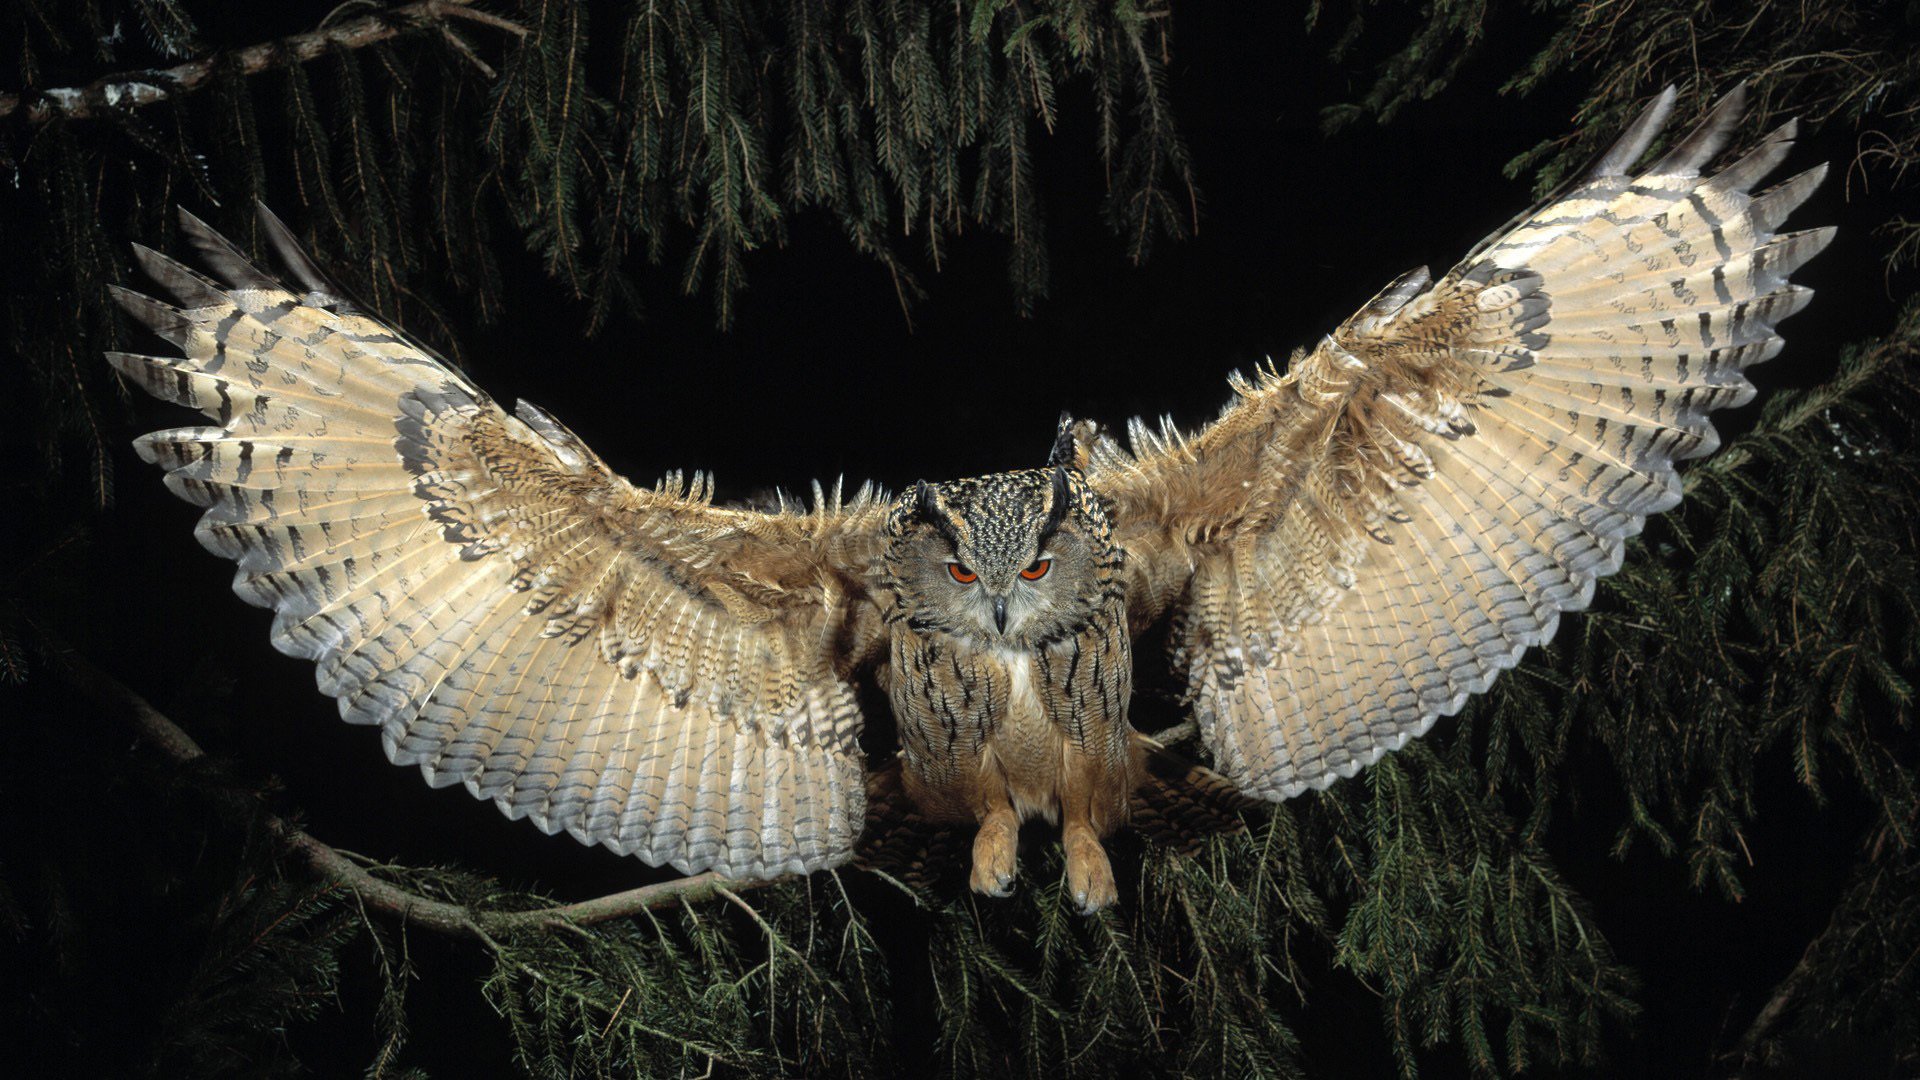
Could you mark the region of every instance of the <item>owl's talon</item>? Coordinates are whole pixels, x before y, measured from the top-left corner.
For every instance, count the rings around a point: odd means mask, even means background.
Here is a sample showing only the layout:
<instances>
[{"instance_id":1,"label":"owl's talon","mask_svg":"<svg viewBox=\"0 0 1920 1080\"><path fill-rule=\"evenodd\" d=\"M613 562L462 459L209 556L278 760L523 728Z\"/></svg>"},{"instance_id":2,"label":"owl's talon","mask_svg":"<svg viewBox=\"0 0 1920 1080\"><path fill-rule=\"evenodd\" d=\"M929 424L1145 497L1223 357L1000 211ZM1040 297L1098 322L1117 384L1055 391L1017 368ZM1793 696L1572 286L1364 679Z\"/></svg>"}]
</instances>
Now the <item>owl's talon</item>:
<instances>
[{"instance_id":1,"label":"owl's talon","mask_svg":"<svg viewBox=\"0 0 1920 1080\"><path fill-rule=\"evenodd\" d=\"M970 885L973 891L989 896L1004 897L1011 895L1013 882L1017 874L1017 830L1010 813L1005 817L993 816L983 823L974 843Z\"/></svg>"},{"instance_id":2,"label":"owl's talon","mask_svg":"<svg viewBox=\"0 0 1920 1080\"><path fill-rule=\"evenodd\" d=\"M1082 915L1093 915L1111 905L1118 899L1117 887L1104 846L1091 830L1068 832L1063 839L1066 857L1066 872L1068 891Z\"/></svg>"}]
</instances>

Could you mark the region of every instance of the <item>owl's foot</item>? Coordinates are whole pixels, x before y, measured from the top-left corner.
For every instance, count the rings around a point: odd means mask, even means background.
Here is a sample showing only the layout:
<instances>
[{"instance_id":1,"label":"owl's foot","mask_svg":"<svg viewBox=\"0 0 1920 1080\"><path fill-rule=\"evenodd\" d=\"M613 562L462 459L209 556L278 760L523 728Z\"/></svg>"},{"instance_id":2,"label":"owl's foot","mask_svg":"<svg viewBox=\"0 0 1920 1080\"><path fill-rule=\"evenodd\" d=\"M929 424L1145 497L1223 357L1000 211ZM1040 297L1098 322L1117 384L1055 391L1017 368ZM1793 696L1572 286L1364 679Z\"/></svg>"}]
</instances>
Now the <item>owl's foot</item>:
<instances>
[{"instance_id":1,"label":"owl's foot","mask_svg":"<svg viewBox=\"0 0 1920 1080\"><path fill-rule=\"evenodd\" d=\"M1117 888L1104 846L1094 831L1088 827L1069 827L1063 834L1068 892L1082 914L1093 915L1117 901Z\"/></svg>"},{"instance_id":2,"label":"owl's foot","mask_svg":"<svg viewBox=\"0 0 1920 1080\"><path fill-rule=\"evenodd\" d=\"M1018 820L1009 806L1004 813L997 811L990 813L982 823L973 845L970 885L974 892L1002 898L1010 895L1017 870Z\"/></svg>"}]
</instances>

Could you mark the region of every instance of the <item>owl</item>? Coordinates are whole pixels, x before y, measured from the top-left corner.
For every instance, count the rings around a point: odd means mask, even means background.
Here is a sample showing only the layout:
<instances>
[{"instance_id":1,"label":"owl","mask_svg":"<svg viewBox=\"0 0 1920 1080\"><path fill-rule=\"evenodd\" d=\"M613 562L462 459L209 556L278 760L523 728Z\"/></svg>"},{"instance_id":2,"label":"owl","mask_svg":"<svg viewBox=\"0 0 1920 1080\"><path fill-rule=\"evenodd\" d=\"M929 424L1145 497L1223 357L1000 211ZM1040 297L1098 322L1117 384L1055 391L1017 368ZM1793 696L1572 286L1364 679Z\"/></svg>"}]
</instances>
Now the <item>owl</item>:
<instances>
[{"instance_id":1,"label":"owl","mask_svg":"<svg viewBox=\"0 0 1920 1080\"><path fill-rule=\"evenodd\" d=\"M1674 107L1670 88L1591 167L1438 276L1409 271L1290 364L1231 379L1232 400L1197 433L1133 423L1125 444L1097 424L1064 417L1044 464L1006 474L812 496L758 507L716 505L709 477L672 474L648 489L625 481L554 417L525 401L508 410L408 334L353 303L262 207L259 224L276 267L263 270L206 225L183 213L183 231L203 274L141 247L136 257L165 299L119 289L118 300L184 358L109 354L115 369L156 396L202 411L214 423L153 432L135 443L175 493L202 508L196 538L237 565L235 592L272 612L272 645L316 663L318 685L350 723L378 727L387 756L438 786L460 784L513 817L658 865L744 878L807 873L852 859L877 799L972 833L970 887L1000 896L1014 886L1021 823L1039 817L1058 826L1069 896L1085 912L1116 900L1106 842L1156 792L1209 789L1277 802L1350 776L1456 711L1590 599L1646 519L1681 499L1675 464L1716 449L1709 413L1754 397L1744 370L1780 352L1776 326L1811 297L1787 277L1829 242L1833 230L1777 231L1823 177L1824 166L1752 194L1791 148L1791 122L1716 172L1702 173L1735 131L1745 92L1736 89L1652 163L1635 170ZM1129 726L1135 641L1169 643L1208 765L1183 761ZM898 732L898 751L872 761L859 739L883 696Z\"/></svg>"}]
</instances>

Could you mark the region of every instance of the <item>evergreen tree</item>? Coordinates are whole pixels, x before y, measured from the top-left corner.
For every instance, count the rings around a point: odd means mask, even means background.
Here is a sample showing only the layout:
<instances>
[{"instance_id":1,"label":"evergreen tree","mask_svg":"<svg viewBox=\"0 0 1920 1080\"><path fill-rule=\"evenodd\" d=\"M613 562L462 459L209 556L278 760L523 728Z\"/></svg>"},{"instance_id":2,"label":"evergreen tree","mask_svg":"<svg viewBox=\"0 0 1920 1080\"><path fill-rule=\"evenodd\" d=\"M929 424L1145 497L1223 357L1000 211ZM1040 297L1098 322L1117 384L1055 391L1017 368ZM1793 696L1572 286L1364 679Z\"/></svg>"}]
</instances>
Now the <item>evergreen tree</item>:
<instances>
[{"instance_id":1,"label":"evergreen tree","mask_svg":"<svg viewBox=\"0 0 1920 1080\"><path fill-rule=\"evenodd\" d=\"M222 0L21 0L0 17L0 232L6 239L7 498L31 506L0 533L0 678L9 683L0 789L0 899L10 1027L52 1070L80 1074L470 1073L511 1062L536 1075L984 1073L1298 1075L1378 1069L1485 1074L1576 1067L1911 1069L1920 1064L1920 751L1912 727L1920 508L1914 433L1920 227L1899 197L1920 151L1920 8L1859 3L1746 19L1682 0L1628 6L1459 0L1314 9L1304 26L1138 0L657 0L298 4L271 16ZM1208 115L1183 107L1211 56L1187 51L1242 22L1293 49L1257 78L1350 80L1320 95L1329 173L1345 139L1396 139L1449 108L1499 108L1555 135L1505 165L1545 189L1668 81L1697 108L1743 76L1757 91L1749 132L1800 114L1851 190L1822 339L1797 319L1789 352L1821 377L1775 375L1751 425L1687 475L1688 499L1636 542L1592 609L1457 718L1351 781L1259 814L1193 852L1122 842L1120 907L1083 920L1062 900L1057 855L1034 855L1012 901L974 898L957 872L910 879L853 869L763 886L677 879L575 851L531 875L513 854L556 844L426 796L346 732L338 770L309 733L333 712L294 664L237 672L214 646L243 638L266 663L260 622L215 592L224 567L181 563L179 591L150 581L185 548L186 515L117 475L151 411L131 406L99 354L136 341L103 292L133 275L127 241L167 248L177 203L251 244L250 200L276 206L374 307L509 389L639 383L660 411L727 392L700 358L752 352L735 370L801 380L843 345L780 279L829 273L923 346L967 321L1089 310L1148 270L1073 281L1088 265L1178 261L1201 217ZM952 393L791 454L799 470L989 469L1030 463L871 445L943 440L930 415L1028 374L961 356ZM1325 311L1278 311L1268 348L1308 339L1401 269L1379 254L1273 251L1275 280L1359 268ZM1729 994L1668 1020L1662 942L1679 934L1741 943ZM1095 394L1066 372L1011 411L1109 414L1162 406L1146 374ZM1194 385L1181 410L1219 400L1232 353L1127 356ZM376 859L328 846L355 796L383 808ZM1444 261L1519 206L1506 188L1453 241L1417 257ZM996 313L940 306L993 259ZM1138 721L1180 733L1175 688L1148 683ZM261 778L310 757L330 783L279 789ZM779 403L738 402L734 424L770 423ZM643 359L610 355L607 337L642 343Z\"/></svg>"}]
</instances>

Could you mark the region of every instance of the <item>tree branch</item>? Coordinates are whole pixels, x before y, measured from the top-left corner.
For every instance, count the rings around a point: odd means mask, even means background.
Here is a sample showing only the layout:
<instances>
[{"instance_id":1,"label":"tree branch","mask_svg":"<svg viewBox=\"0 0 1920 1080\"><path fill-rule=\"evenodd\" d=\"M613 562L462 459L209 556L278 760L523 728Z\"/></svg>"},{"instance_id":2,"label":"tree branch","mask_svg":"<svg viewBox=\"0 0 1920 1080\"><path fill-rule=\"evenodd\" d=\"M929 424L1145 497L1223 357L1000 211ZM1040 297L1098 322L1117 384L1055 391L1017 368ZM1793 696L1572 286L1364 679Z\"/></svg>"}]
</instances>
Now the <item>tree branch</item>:
<instances>
[{"instance_id":1,"label":"tree branch","mask_svg":"<svg viewBox=\"0 0 1920 1080\"><path fill-rule=\"evenodd\" d=\"M267 817L269 830L308 863L318 877L355 893L367 907L437 933L483 941L501 931L556 928L601 922L634 915L643 910L694 902L790 880L786 878L732 881L711 872L640 887L588 900L525 911L486 911L427 897L378 878L349 857L274 814ZM149 743L182 765L208 757L206 751L187 733L136 692L71 649L51 642L52 666L68 684L100 708L125 720Z\"/></svg>"},{"instance_id":2,"label":"tree branch","mask_svg":"<svg viewBox=\"0 0 1920 1080\"><path fill-rule=\"evenodd\" d=\"M1809 943L1793 970L1775 988L1770 998L1757 1014L1734 1048L1721 1055L1721 1060L1741 1070L1762 1064L1761 1045L1770 1036L1781 1019L1797 1001L1802 985L1811 973L1818 948L1826 936L1824 932Z\"/></svg>"},{"instance_id":3,"label":"tree branch","mask_svg":"<svg viewBox=\"0 0 1920 1080\"><path fill-rule=\"evenodd\" d=\"M1913 326L1920 321L1920 306L1909 304L1890 333L1870 343L1868 351L1851 364L1845 364L1829 381L1799 393L1791 406L1773 423L1755 429L1755 434L1786 434L1824 417L1829 409L1846 400L1859 398L1868 392L1866 388L1884 381L1887 372L1905 370L1916 352ZM1683 473L1683 490L1693 493L1699 477L1710 475L1727 476L1741 469L1754 456L1749 444L1737 442Z\"/></svg>"},{"instance_id":4,"label":"tree branch","mask_svg":"<svg viewBox=\"0 0 1920 1080\"><path fill-rule=\"evenodd\" d=\"M493 27L524 38L529 31L515 22L469 7L475 0L422 0L401 7L385 10L356 19L162 69L152 69L108 75L84 87L55 88L42 91L0 93L0 119L23 110L28 123L39 124L56 118L85 119L106 111L143 107L196 89L208 82L223 65L230 65L243 75L304 63L333 50L361 48L420 29L437 28L451 38L446 19L461 19ZM462 42L453 38L459 50L476 60Z\"/></svg>"}]
</instances>

